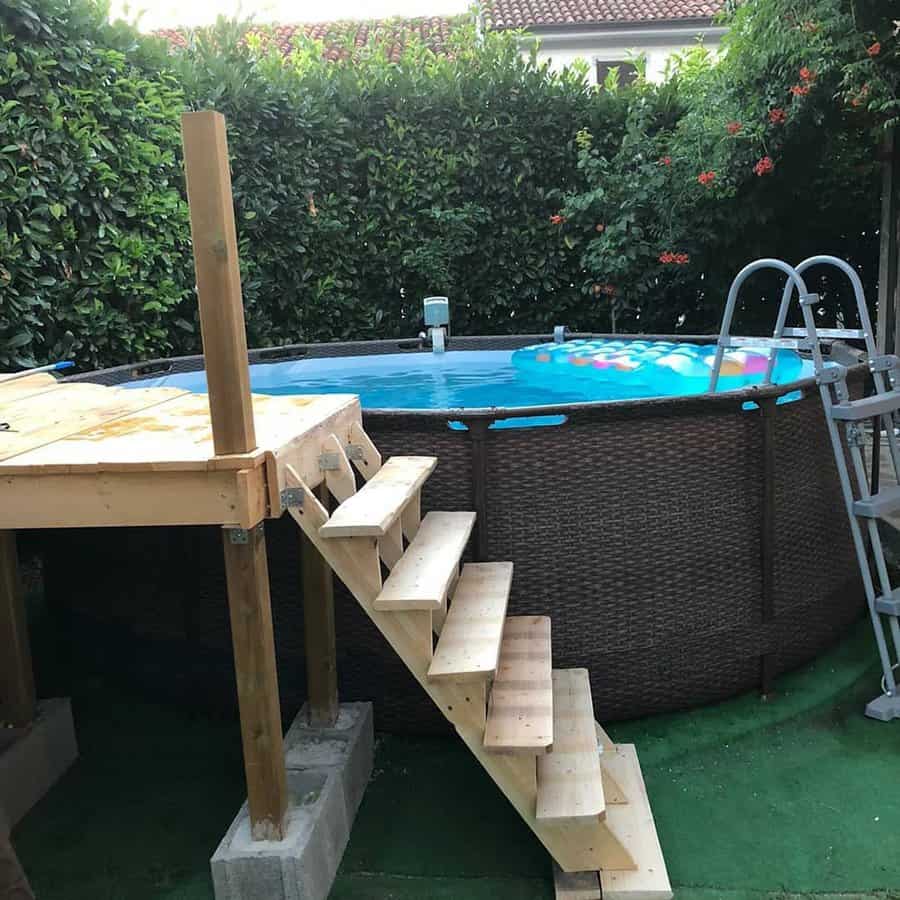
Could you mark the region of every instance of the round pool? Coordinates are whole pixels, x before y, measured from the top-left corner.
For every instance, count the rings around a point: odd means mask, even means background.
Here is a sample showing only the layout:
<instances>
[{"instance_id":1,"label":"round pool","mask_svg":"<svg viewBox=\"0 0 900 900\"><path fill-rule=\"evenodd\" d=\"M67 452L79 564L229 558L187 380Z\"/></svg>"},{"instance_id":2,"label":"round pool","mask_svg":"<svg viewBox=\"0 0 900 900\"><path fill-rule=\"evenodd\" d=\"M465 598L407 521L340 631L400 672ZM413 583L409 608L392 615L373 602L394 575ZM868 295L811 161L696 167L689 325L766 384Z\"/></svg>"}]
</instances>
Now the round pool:
<instances>
[{"instance_id":1,"label":"round pool","mask_svg":"<svg viewBox=\"0 0 900 900\"><path fill-rule=\"evenodd\" d=\"M510 363L512 351L548 337L452 338L449 353L437 357L415 340L296 346L251 352L252 386L258 392L359 392L367 430L384 455L435 454L440 462L423 493L423 509L476 509L479 521L466 558L514 561L515 575L510 614L545 613L552 617L554 666L587 666L599 717L610 720L687 707L720 699L758 685L770 691L774 677L812 657L842 634L862 610L862 592L818 395L807 366L791 383L708 395L649 397L641 386L533 377ZM46 536L48 592L81 614L116 624L151 648L181 647L180 663L152 669L156 689L189 678L193 694L224 705L232 702L229 635L219 535L213 527L62 532ZM337 601L339 669L342 697L374 699L382 728L430 731L444 721L342 587ZM303 631L297 526L283 520L267 522L280 683L287 714L304 698ZM103 384L165 384L203 390L202 357L189 357L74 376ZM858 390L864 373L860 366L852 372ZM710 343L712 338L662 338Z\"/></svg>"}]
</instances>

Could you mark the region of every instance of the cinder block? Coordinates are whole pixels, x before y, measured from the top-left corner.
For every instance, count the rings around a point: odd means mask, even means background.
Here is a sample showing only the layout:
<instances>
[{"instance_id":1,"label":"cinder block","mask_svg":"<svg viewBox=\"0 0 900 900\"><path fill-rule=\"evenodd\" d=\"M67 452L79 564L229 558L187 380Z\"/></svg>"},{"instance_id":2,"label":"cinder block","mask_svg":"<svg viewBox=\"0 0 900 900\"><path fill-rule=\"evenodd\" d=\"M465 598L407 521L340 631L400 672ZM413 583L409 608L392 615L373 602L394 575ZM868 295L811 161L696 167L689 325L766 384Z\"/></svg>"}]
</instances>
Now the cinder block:
<instances>
[{"instance_id":1,"label":"cinder block","mask_svg":"<svg viewBox=\"0 0 900 900\"><path fill-rule=\"evenodd\" d=\"M0 750L0 820L5 828L12 828L49 790L78 757L78 750L69 698L55 698L39 702L35 720L30 728L14 731L11 741Z\"/></svg>"},{"instance_id":2,"label":"cinder block","mask_svg":"<svg viewBox=\"0 0 900 900\"><path fill-rule=\"evenodd\" d=\"M312 727L308 724L308 714L306 705L302 708L292 724L285 738L286 763L289 770L318 770L322 768L339 768L342 781L348 819L353 822L373 768L374 760L374 720L372 704L367 702L341 704L338 719L334 726L328 728Z\"/></svg>"},{"instance_id":3,"label":"cinder block","mask_svg":"<svg viewBox=\"0 0 900 900\"><path fill-rule=\"evenodd\" d=\"M353 819L372 769L373 728L371 704L343 704L337 724L329 729L310 728L303 709L284 738L289 792L289 819L284 841L252 841L247 804L243 806L213 856L211 866L216 900L325 900L329 893L349 837Z\"/></svg>"}]
</instances>

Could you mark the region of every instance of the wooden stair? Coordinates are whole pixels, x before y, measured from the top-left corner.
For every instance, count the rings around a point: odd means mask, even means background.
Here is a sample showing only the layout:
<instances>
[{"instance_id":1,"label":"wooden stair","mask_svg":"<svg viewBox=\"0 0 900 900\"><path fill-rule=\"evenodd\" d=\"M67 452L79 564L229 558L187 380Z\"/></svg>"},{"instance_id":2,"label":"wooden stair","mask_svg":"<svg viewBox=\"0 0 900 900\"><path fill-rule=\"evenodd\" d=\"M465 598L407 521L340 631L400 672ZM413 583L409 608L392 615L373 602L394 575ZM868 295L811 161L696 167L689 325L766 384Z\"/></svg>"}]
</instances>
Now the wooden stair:
<instances>
[{"instance_id":1,"label":"wooden stair","mask_svg":"<svg viewBox=\"0 0 900 900\"><path fill-rule=\"evenodd\" d=\"M661 900L672 896L634 747L614 745L595 720L587 670L551 670L551 620L544 616L506 616L514 566L508 562L460 564L476 518L472 512L430 512L420 519L420 491L437 460L429 457L399 457L385 461L358 426L346 446L333 434L322 441L325 484L341 505L331 514L290 464L285 467L284 486L291 498L289 512L473 753L549 852L561 872L587 874L557 885L558 898L570 897L565 884L602 884L604 900ZM350 459L365 481L357 491Z\"/></svg>"},{"instance_id":2,"label":"wooden stair","mask_svg":"<svg viewBox=\"0 0 900 900\"><path fill-rule=\"evenodd\" d=\"M445 607L450 586L459 573L459 562L474 526L475 514L468 512L431 512L423 519L416 535L403 556L393 569L374 605L377 610L407 611L414 610L440 610Z\"/></svg>"},{"instance_id":3,"label":"wooden stair","mask_svg":"<svg viewBox=\"0 0 900 900\"><path fill-rule=\"evenodd\" d=\"M486 681L492 679L497 668L508 600L512 581L513 565L507 562L490 563L469 563L464 566L428 672L430 681L447 680L458 683Z\"/></svg>"},{"instance_id":4,"label":"wooden stair","mask_svg":"<svg viewBox=\"0 0 900 900\"><path fill-rule=\"evenodd\" d=\"M498 667L490 697L484 740L485 749L494 751L544 753L553 742L553 687L551 677L551 653L550 618L542 616L518 616L506 618Z\"/></svg>"},{"instance_id":5,"label":"wooden stair","mask_svg":"<svg viewBox=\"0 0 900 900\"><path fill-rule=\"evenodd\" d=\"M606 812L596 728L588 672L583 669L553 670L552 679L553 746L551 752L538 759L538 775L537 818L548 820L580 819L605 816Z\"/></svg>"}]
</instances>

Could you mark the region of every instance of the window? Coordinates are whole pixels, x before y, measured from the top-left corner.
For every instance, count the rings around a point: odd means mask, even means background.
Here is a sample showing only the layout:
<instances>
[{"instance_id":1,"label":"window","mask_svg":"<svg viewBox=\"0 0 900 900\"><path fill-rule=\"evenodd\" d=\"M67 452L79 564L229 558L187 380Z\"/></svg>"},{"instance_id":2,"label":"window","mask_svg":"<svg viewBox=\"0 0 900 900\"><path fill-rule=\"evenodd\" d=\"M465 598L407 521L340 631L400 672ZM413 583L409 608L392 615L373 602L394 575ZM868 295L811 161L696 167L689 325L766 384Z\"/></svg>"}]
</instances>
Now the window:
<instances>
[{"instance_id":1,"label":"window","mask_svg":"<svg viewBox=\"0 0 900 900\"><path fill-rule=\"evenodd\" d=\"M603 84L610 70L614 68L618 68L619 81L620 85L627 85L634 81L637 77L637 70L634 64L623 60L609 60L595 59L595 71L597 84Z\"/></svg>"}]
</instances>

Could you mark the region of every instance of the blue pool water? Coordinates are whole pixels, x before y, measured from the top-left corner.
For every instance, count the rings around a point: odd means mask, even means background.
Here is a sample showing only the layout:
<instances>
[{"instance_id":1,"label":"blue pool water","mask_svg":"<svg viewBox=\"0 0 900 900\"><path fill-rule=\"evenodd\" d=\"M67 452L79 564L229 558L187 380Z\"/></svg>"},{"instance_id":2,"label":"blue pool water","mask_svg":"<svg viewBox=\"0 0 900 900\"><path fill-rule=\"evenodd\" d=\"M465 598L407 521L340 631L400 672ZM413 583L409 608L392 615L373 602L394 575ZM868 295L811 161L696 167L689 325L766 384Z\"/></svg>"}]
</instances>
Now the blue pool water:
<instances>
[{"instance_id":1,"label":"blue pool water","mask_svg":"<svg viewBox=\"0 0 900 900\"><path fill-rule=\"evenodd\" d=\"M650 393L646 386L620 384L616 381L561 377L555 374L524 370L511 363L512 351L453 351L443 354L417 353L305 359L251 365L251 389L257 393L277 395L328 393L351 393L359 395L364 409L411 409L416 410L505 407L514 408L592 401L606 401L661 396L662 392ZM134 387L172 386L194 391L206 391L205 372L199 371L160 376L129 383ZM811 364L804 362L803 377L812 372Z\"/></svg>"}]
</instances>

